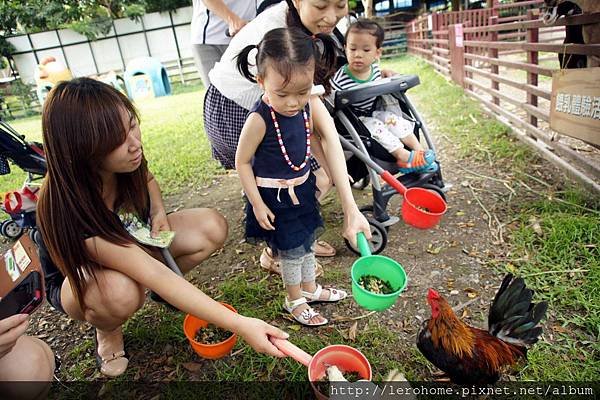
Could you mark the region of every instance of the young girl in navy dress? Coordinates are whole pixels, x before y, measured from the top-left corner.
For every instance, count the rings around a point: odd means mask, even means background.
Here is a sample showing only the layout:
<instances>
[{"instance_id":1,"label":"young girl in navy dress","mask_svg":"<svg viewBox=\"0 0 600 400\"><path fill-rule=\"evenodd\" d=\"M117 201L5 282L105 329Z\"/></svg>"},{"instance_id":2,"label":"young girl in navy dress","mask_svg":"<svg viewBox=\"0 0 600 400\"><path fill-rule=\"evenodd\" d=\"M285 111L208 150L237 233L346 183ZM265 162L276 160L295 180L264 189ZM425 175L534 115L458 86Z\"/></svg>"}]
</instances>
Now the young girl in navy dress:
<instances>
[{"instance_id":1,"label":"young girl in navy dress","mask_svg":"<svg viewBox=\"0 0 600 400\"><path fill-rule=\"evenodd\" d=\"M279 28L268 32L260 43L245 47L237 58L238 69L247 79L258 82L264 93L251 110L241 133L236 155L236 167L248 200L246 215L246 237L249 242L265 241L281 261L282 275L287 294L283 307L300 323L309 326L320 326L329 322L308 304L314 302L336 302L346 298L347 292L333 288L324 288L315 283L315 259L313 244L323 227L316 195L315 177L310 168L311 148L320 163L331 170L334 182L338 188L346 216L345 236L350 237L360 230L370 236L368 224L353 202L349 189L343 156L331 151L324 152L322 147L333 146L336 139L323 140L323 132L319 132L325 145L321 147L320 142L312 133L310 97L315 75L323 72L323 67L333 67L335 52L331 39L324 35L310 36L296 28ZM249 57L257 48L256 61L248 61ZM256 66L256 75L250 72L250 66Z\"/></svg>"}]
</instances>

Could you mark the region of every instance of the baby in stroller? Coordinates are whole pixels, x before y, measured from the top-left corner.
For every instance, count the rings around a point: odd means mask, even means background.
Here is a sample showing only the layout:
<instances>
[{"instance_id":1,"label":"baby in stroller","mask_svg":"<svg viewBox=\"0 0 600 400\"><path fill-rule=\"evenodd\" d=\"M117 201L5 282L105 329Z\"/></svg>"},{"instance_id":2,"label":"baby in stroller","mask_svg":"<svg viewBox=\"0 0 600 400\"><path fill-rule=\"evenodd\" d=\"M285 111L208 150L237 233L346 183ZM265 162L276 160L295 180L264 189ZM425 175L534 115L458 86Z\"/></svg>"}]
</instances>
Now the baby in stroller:
<instances>
[{"instance_id":1,"label":"baby in stroller","mask_svg":"<svg viewBox=\"0 0 600 400\"><path fill-rule=\"evenodd\" d=\"M377 254L384 250L387 243L388 229L400 220L397 216L388 214L388 203L399 192L394 188L382 182L376 170L363 160L368 159L393 175L402 174L396 177L406 188L419 187L433 191L445 200L448 187L444 183L440 164L435 155L435 146L424 121L405 93L421 83L417 75L395 75L385 78L379 78L378 67L374 62L380 53L383 32L370 21L352 24L347 33L346 52L348 56L347 68L360 82L350 79L351 88L346 89L343 80L332 94L324 99L325 103L333 117L346 157L346 164L351 181L355 182L354 187L364 189L370 182L372 187L372 203L360 208L370 225L372 238L369 242L372 254ZM376 56L367 57L353 57L352 50L353 36L362 35L370 40L369 50L373 49ZM379 132L369 129L370 120L376 119L385 125L377 116L391 115L395 118L388 118L402 128L402 134L396 136L392 130L386 129ZM352 72L352 59L358 60L357 66L366 67L365 76ZM367 104L368 112L362 111L356 105ZM349 249L360 255L359 251L347 242ZM386 131L387 137L377 136ZM379 30L379 37L373 34ZM390 113L379 113L384 110ZM404 149L405 141L408 149Z\"/></svg>"},{"instance_id":2,"label":"baby in stroller","mask_svg":"<svg viewBox=\"0 0 600 400\"><path fill-rule=\"evenodd\" d=\"M404 174L415 172L435 172L437 168L434 151L430 149L425 150L413 132L415 123L402 117L402 111L374 110L376 103L376 96L352 104L352 108L369 131L371 136L391 154L395 157L400 172ZM332 80L332 87L336 90L346 90L381 79L381 74L377 61L382 56L382 46L384 38L384 30L379 24L373 21L364 19L356 21L350 25L346 33L346 42L345 51L347 59L347 63L337 71Z\"/></svg>"}]
</instances>

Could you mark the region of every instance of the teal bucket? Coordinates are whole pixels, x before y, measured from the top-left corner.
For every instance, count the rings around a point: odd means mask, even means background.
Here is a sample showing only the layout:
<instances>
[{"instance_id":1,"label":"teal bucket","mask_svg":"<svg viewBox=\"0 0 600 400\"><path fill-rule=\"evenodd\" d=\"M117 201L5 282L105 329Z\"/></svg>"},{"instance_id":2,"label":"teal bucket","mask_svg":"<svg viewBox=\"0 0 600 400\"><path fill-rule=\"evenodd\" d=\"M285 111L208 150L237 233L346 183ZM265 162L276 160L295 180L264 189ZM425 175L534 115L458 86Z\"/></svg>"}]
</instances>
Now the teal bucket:
<instances>
[{"instance_id":1,"label":"teal bucket","mask_svg":"<svg viewBox=\"0 0 600 400\"><path fill-rule=\"evenodd\" d=\"M361 231L357 236L358 247L362 256L354 262L351 269L352 287L353 296L356 302L361 306L369 310L382 311L392 306L396 301L400 293L406 288L407 282L407 276L402 266L397 262L391 258L379 255L372 255L366 238ZM371 292L365 289L358 284L359 280L366 275L371 275L384 281L388 281L391 286L396 291L388 294L379 294Z\"/></svg>"}]
</instances>

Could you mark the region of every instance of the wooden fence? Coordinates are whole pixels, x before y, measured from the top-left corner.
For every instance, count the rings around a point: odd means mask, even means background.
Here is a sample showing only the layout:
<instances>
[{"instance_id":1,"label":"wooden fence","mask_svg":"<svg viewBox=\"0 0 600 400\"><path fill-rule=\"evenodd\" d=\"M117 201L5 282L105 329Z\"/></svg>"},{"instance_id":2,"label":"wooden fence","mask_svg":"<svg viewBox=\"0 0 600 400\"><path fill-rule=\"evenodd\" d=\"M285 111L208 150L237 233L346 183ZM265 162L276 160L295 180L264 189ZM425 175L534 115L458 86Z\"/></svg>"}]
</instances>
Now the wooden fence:
<instances>
[{"instance_id":1,"label":"wooden fence","mask_svg":"<svg viewBox=\"0 0 600 400\"><path fill-rule=\"evenodd\" d=\"M593 191L600 193L600 158L598 150L579 140L560 135L549 128L552 73L559 69L558 54L571 55L600 55L600 44L562 44L565 26L600 23L600 13L559 18L553 25L546 25L540 18L539 6L543 0L532 0L511 4L504 4L488 9L422 16L407 25L408 51L423 58L437 70L464 88L465 92L480 102L501 121L510 125L519 138L539 151L544 157L560 167ZM503 18L501 11L512 8L524 13Z\"/></svg>"}]
</instances>

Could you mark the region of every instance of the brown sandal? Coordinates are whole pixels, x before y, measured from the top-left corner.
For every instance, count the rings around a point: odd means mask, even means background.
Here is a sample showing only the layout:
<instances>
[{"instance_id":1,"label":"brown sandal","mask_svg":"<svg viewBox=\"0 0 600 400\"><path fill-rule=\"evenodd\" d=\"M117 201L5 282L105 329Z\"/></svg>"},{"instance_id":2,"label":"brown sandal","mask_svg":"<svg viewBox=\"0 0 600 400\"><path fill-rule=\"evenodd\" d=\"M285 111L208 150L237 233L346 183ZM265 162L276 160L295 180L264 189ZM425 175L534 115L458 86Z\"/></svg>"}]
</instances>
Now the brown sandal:
<instances>
[{"instance_id":1,"label":"brown sandal","mask_svg":"<svg viewBox=\"0 0 600 400\"><path fill-rule=\"evenodd\" d=\"M271 251L268 247L264 248L260 256L259 260L261 268L262 268L273 274L281 275L281 266L280 262L275 260L272 255ZM324 271L322 265L317 261L315 267L315 277L323 276Z\"/></svg>"},{"instance_id":2,"label":"brown sandal","mask_svg":"<svg viewBox=\"0 0 600 400\"><path fill-rule=\"evenodd\" d=\"M332 257L336 255L336 250L328 243L322 240L317 240L314 245L314 251L316 256L319 257Z\"/></svg>"}]
</instances>

